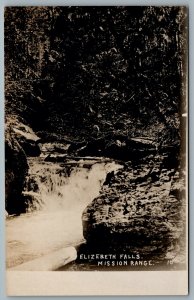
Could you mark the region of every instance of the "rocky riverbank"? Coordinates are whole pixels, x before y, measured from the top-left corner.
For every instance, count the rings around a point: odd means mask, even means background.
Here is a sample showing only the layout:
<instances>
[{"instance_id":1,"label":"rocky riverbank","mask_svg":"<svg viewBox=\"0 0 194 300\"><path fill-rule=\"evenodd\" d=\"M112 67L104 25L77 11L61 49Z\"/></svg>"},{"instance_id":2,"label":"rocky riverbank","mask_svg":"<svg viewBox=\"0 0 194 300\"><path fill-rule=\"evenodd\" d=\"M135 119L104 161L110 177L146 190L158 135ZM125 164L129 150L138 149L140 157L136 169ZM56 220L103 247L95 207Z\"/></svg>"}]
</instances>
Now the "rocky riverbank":
<instances>
[{"instance_id":1,"label":"rocky riverbank","mask_svg":"<svg viewBox=\"0 0 194 300\"><path fill-rule=\"evenodd\" d=\"M185 201L186 197L185 193L185 175L183 169L175 165L170 167L166 166L166 156L164 152L163 155L150 155L140 160L134 164L130 162L126 163L124 169L119 170L116 174L109 174L100 194L85 210L82 217L83 223L83 230L87 245L83 251L92 253L92 249L97 249L98 253L130 253L143 255L144 259L151 257L158 263L166 261L169 259L174 260L174 262L183 263L181 253L185 245Z\"/></svg>"}]
</instances>

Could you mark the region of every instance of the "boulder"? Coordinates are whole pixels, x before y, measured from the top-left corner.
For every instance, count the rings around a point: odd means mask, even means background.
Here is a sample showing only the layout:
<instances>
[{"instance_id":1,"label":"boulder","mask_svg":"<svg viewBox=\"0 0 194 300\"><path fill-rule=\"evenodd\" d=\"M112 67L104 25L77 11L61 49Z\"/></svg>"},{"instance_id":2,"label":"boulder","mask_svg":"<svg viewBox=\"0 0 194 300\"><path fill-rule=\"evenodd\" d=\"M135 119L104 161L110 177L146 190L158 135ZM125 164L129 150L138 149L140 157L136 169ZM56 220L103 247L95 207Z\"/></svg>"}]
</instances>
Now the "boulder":
<instances>
[{"instance_id":1,"label":"boulder","mask_svg":"<svg viewBox=\"0 0 194 300\"><path fill-rule=\"evenodd\" d=\"M84 211L82 216L83 230L83 234L87 242L88 248L94 248L98 249L99 253L110 251L109 253L133 251L141 254L145 257L156 253L157 259L161 259L165 257L166 249L178 240L183 232L183 227L182 212L184 205L184 200L177 197L170 191L174 185L174 191L176 186L173 182L179 180L179 195L184 186L184 182L178 178L174 170L160 169L161 162L151 161L138 165L135 170L129 166L119 171L115 175L111 174L107 184L103 186L100 195L89 204Z\"/></svg>"},{"instance_id":2,"label":"boulder","mask_svg":"<svg viewBox=\"0 0 194 300\"><path fill-rule=\"evenodd\" d=\"M24 151L18 142L12 129L10 126L6 126L5 133L5 207L8 214L19 214L25 211L26 206L25 201L22 195L22 193L24 186L26 177L28 170L28 165L26 155Z\"/></svg>"},{"instance_id":3,"label":"boulder","mask_svg":"<svg viewBox=\"0 0 194 300\"><path fill-rule=\"evenodd\" d=\"M21 145L27 156L39 156L41 153L39 145L40 139L33 131L30 127L20 122L14 122L16 123L12 124L12 128L15 134L15 136L20 145Z\"/></svg>"},{"instance_id":4,"label":"boulder","mask_svg":"<svg viewBox=\"0 0 194 300\"><path fill-rule=\"evenodd\" d=\"M126 161L139 159L139 158L156 152L156 147L155 143L151 140L146 138L131 138L115 135L113 139L109 142L106 145L104 152L105 156L111 157L112 158Z\"/></svg>"}]
</instances>

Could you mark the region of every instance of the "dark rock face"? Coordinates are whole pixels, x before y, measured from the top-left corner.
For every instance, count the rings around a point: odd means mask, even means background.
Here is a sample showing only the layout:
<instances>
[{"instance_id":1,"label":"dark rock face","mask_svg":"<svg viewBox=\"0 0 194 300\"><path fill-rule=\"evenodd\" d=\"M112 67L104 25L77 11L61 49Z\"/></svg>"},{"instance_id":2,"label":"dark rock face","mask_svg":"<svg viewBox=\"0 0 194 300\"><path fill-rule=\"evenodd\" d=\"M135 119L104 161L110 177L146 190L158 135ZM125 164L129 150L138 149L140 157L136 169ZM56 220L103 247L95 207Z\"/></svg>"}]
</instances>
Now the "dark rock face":
<instances>
[{"instance_id":1,"label":"dark rock face","mask_svg":"<svg viewBox=\"0 0 194 300\"><path fill-rule=\"evenodd\" d=\"M6 209L9 214L19 214L26 211L27 205L27 198L22 194L28 172L27 156L39 156L41 152L38 144L40 140L30 127L24 124L16 118L12 116L9 116L6 126L5 135L5 195L5 203Z\"/></svg>"},{"instance_id":2,"label":"dark rock face","mask_svg":"<svg viewBox=\"0 0 194 300\"><path fill-rule=\"evenodd\" d=\"M154 142L150 140L139 138L130 138L121 136L116 139L116 138L111 142L107 144L104 151L105 155L112 158L126 161L138 158L147 155L145 154L155 153L156 151L156 146Z\"/></svg>"},{"instance_id":3,"label":"dark rock face","mask_svg":"<svg viewBox=\"0 0 194 300\"><path fill-rule=\"evenodd\" d=\"M28 165L26 156L24 151L18 142L11 128L12 127L7 126L5 134L5 205L6 211L10 214L19 214L25 211L25 201L22 195L22 193L24 186L25 180L28 170Z\"/></svg>"},{"instance_id":4,"label":"dark rock face","mask_svg":"<svg viewBox=\"0 0 194 300\"><path fill-rule=\"evenodd\" d=\"M162 168L162 160L160 156L156 157L150 156L150 159L138 163L137 165L133 166L128 163L123 170L119 170L117 174L108 178L108 184L104 185L100 195L85 209L82 216L83 224L83 233L89 247L96 247L101 251L109 249L111 251L117 252L134 251L148 256L155 253L159 258L159 254L164 257L167 249L175 245L177 240L184 235L184 227L183 229L184 219L185 183L180 172L173 169L166 169Z\"/></svg>"}]
</instances>

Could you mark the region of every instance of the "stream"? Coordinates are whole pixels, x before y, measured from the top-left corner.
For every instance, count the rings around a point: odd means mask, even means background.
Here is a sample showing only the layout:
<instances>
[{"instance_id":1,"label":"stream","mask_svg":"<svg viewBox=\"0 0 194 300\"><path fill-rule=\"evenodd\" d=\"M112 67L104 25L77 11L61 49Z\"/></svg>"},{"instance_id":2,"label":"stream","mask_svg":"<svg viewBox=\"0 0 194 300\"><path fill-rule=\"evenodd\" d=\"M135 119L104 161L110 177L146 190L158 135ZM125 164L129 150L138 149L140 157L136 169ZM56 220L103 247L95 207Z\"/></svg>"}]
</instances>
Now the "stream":
<instances>
[{"instance_id":1,"label":"stream","mask_svg":"<svg viewBox=\"0 0 194 300\"><path fill-rule=\"evenodd\" d=\"M135 215L136 219L146 218L146 214L151 215L149 223L152 224L152 243L148 247L146 243L143 247L129 245L132 253L143 253L145 258L152 248L156 253L155 262L157 267L163 267L163 261L168 269L185 268L185 219L186 199L184 195L184 185L183 178L176 181L178 174L174 169L168 169L161 165L160 159L151 157L145 161L134 166L129 162L128 168L117 173L124 165L106 157L72 157L56 152L52 145L47 145L42 151L40 157L32 157L28 158L29 169L23 194L28 204L27 212L18 216L6 216L6 268L24 267L24 263L30 262L38 258L43 258L72 245L80 253L87 253L84 242L82 220L82 215L85 209L97 196L104 205L95 207L96 217L99 213L101 218L106 218L107 204L112 215L112 220L118 218L124 222ZM59 269L62 271L71 270L96 270L96 265L77 260ZM116 180L111 183L111 187L107 186L108 174L114 171ZM111 195L104 203L102 187L105 182L104 190ZM138 207L142 216L138 215L136 200L145 207ZM123 213L124 203L132 205ZM120 198L114 201L114 196L120 193ZM131 182L130 191L125 184ZM166 238L169 231L169 242Z\"/></svg>"},{"instance_id":2,"label":"stream","mask_svg":"<svg viewBox=\"0 0 194 300\"><path fill-rule=\"evenodd\" d=\"M64 247L72 245L75 246L83 241L81 216L84 209L93 199L99 195L99 192L108 172L114 171L118 170L121 166L115 162L109 160L104 162L103 159L98 158L89 160L69 161L65 163L50 162L46 162L43 156L36 158L29 158L29 173L25 190L24 195L32 200L28 212L19 216L11 216L6 218L6 223L7 259L6 263L8 268L13 267Z\"/></svg>"}]
</instances>

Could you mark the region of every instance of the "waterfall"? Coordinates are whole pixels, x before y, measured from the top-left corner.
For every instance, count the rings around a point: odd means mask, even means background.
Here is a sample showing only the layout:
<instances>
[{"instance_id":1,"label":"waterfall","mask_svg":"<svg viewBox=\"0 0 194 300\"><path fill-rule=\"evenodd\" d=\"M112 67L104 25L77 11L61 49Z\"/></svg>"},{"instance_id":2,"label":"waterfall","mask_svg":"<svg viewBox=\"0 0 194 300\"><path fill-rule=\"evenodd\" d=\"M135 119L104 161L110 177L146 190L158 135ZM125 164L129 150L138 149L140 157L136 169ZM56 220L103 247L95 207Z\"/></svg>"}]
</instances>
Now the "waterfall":
<instances>
[{"instance_id":1,"label":"waterfall","mask_svg":"<svg viewBox=\"0 0 194 300\"><path fill-rule=\"evenodd\" d=\"M99 193L100 188L104 181L108 172L119 169L121 166L113 162L106 163L98 162L94 164L88 169L80 166L72 168L71 166L66 166L63 164L38 161L31 160L29 164L30 166L25 194L32 196L33 200L29 207L28 211L38 210L45 211L72 210L84 209L84 207L94 199Z\"/></svg>"},{"instance_id":2,"label":"waterfall","mask_svg":"<svg viewBox=\"0 0 194 300\"><path fill-rule=\"evenodd\" d=\"M6 220L7 254L7 267L13 267L17 265L70 245L75 245L83 241L83 233L81 216L84 209L95 197L99 195L100 189L106 177L107 173L122 167L114 162L97 162L86 164L90 167L84 167L86 161L82 162L80 161L75 165L74 163L70 164L46 162L40 158L32 158L29 162L29 174L24 194L32 199L28 213L12 218Z\"/></svg>"}]
</instances>

